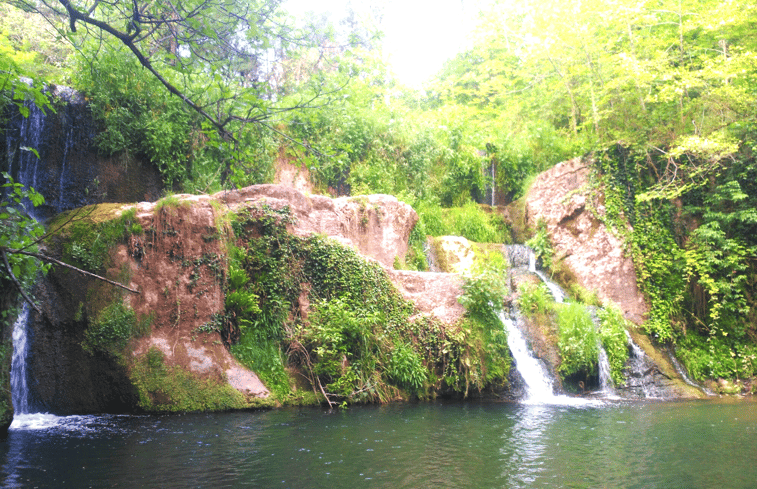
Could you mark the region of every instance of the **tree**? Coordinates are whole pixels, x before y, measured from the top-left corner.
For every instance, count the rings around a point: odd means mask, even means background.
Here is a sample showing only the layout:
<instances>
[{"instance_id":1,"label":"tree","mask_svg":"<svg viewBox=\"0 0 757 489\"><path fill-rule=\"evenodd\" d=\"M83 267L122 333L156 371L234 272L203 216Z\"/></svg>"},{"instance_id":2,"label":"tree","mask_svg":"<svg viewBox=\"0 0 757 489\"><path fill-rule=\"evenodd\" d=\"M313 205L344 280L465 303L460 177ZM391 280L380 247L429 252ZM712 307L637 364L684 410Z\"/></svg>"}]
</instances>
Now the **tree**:
<instances>
[{"instance_id":1,"label":"tree","mask_svg":"<svg viewBox=\"0 0 757 489\"><path fill-rule=\"evenodd\" d=\"M218 139L210 144L227 145L244 159L243 134L249 124L263 125L275 132L280 132L275 126L278 118L290 111L314 106L328 100L328 94L317 86L305 96L289 96L283 104L284 87L278 83L283 62L297 50L313 43L305 31L293 28L285 12L280 9L281 0L194 0L178 2L171 0L117 0L113 2L77 0L42 1L8 0L12 5L44 16L52 22L63 17L68 20L67 38L81 50L87 46L95 59L105 50L114 51L124 48L169 92L180 99L208 123L207 131L215 131ZM232 162L227 160L220 179L225 180L232 172Z\"/></svg>"}]
</instances>

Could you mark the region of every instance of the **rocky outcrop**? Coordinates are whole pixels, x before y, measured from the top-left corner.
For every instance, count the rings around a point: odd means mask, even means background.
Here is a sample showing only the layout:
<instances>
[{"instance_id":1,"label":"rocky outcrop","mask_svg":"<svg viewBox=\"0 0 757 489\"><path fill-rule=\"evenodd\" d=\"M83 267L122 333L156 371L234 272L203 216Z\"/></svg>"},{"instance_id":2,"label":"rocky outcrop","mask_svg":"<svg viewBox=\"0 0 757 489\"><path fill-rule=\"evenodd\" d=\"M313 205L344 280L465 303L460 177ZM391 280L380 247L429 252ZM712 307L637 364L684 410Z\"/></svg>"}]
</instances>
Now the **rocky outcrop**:
<instances>
[{"instance_id":1,"label":"rocky outcrop","mask_svg":"<svg viewBox=\"0 0 757 489\"><path fill-rule=\"evenodd\" d=\"M409 235L418 218L412 207L399 201L393 196L383 195L331 198L319 195L307 195L293 188L275 185L257 185L238 190L218 193L211 197L233 209L246 205L250 205L256 202L265 203L278 210L288 205L297 221L292 227L292 232L299 236L308 236L314 234L324 234L347 246L352 246L362 255L377 261L387 268L392 268L396 257L406 255Z\"/></svg>"},{"instance_id":2,"label":"rocky outcrop","mask_svg":"<svg viewBox=\"0 0 757 489\"><path fill-rule=\"evenodd\" d=\"M579 285L590 291L596 292L600 299L614 303L620 308L626 318L637 324L642 323L649 308L638 288L633 261L624 251L623 242L606 228L594 213L601 216L606 211L600 203L592 211L589 207L589 187L590 163L580 157L559 164L538 176L526 197L526 218L529 226L535 228L541 219L545 222L555 253L555 261L560 261L573 273Z\"/></svg>"},{"instance_id":3,"label":"rocky outcrop","mask_svg":"<svg viewBox=\"0 0 757 489\"><path fill-rule=\"evenodd\" d=\"M211 196L177 195L166 201L122 206L120 212L135 208L137 222L147 233L133 236L114 250L109 276L126 278L127 285L140 293L126 293L123 300L142 318L151 317L152 333L138 340L130 354L141 356L153 347L161 351L166 366L177 366L201 378L227 382L249 399L268 396L268 391L255 374L238 363L230 354L217 333L201 333L201 327L211 322L215 314L224 312L223 274L226 266L224 214L265 205L272 209L289 208L294 219L287 229L296 236L325 235L356 249L364 256L381 264L402 293L416 304L419 313L432 315L449 324L460 318L464 311L457 299L460 293L460 277L454 274L434 274L392 270L394 259L407 253L409 234L418 217L410 206L386 195L334 199L302 193L293 188L274 185L259 185L238 190L221 192ZM139 401L125 370L106 356L87 353L82 348L90 304L112 300L113 292L108 286L65 271L51 274L38 291L46 307L43 317L35 317L31 329L35 405L54 412L130 411Z\"/></svg>"},{"instance_id":4,"label":"rocky outcrop","mask_svg":"<svg viewBox=\"0 0 757 489\"><path fill-rule=\"evenodd\" d=\"M406 299L411 300L421 312L434 316L447 324L452 324L462 317L465 311L464 307L459 303L458 299L462 293L462 279L460 275L452 273L436 273L396 270L387 270L390 278Z\"/></svg>"}]
</instances>

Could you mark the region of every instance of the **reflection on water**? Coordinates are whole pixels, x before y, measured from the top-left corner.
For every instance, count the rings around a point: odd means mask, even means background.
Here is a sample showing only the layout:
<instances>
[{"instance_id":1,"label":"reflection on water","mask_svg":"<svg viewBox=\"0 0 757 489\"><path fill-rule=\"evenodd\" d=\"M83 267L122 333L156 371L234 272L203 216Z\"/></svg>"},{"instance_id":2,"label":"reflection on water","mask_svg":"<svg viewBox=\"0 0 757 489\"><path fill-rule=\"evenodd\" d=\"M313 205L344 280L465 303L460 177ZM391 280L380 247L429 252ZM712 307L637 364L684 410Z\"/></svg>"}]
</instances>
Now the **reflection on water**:
<instances>
[{"instance_id":1,"label":"reflection on water","mask_svg":"<svg viewBox=\"0 0 757 489\"><path fill-rule=\"evenodd\" d=\"M547 438L543 434L554 418L555 407L540 405L525 405L511 415L516 420L512 428L506 430L502 437L504 446L500 449L502 454L508 456L504 460L502 476L505 480L507 487L525 487L535 482L538 476L544 473L544 453L546 449ZM511 443L516 439L518 443Z\"/></svg>"},{"instance_id":2,"label":"reflection on water","mask_svg":"<svg viewBox=\"0 0 757 489\"><path fill-rule=\"evenodd\" d=\"M0 443L1 487L113 487L283 487L304 488L405 487L474 487L752 487L757 477L757 404L749 401L733 403L701 402L621 403L592 407L507 404L438 403L359 407L330 412L317 409L285 409L276 411L174 416L88 416L59 418L55 427L13 429Z\"/></svg>"}]
</instances>

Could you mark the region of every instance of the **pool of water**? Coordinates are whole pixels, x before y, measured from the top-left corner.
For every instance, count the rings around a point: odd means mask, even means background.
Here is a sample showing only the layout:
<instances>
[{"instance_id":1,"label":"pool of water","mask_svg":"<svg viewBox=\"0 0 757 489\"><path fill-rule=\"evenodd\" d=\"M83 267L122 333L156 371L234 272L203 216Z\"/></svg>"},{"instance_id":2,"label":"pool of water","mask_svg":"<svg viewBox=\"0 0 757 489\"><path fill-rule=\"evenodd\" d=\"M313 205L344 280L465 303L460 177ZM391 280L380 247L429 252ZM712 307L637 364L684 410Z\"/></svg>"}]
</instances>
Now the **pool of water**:
<instances>
[{"instance_id":1,"label":"pool of water","mask_svg":"<svg viewBox=\"0 0 757 489\"><path fill-rule=\"evenodd\" d=\"M353 407L346 410L284 409L270 411L162 416L91 416L20 420L0 444L0 486L7 487L220 487L345 488L374 487L410 488L567 487L753 488L757 482L757 403L749 400L691 402L623 402L581 406L552 406L509 403L427 403Z\"/></svg>"}]
</instances>

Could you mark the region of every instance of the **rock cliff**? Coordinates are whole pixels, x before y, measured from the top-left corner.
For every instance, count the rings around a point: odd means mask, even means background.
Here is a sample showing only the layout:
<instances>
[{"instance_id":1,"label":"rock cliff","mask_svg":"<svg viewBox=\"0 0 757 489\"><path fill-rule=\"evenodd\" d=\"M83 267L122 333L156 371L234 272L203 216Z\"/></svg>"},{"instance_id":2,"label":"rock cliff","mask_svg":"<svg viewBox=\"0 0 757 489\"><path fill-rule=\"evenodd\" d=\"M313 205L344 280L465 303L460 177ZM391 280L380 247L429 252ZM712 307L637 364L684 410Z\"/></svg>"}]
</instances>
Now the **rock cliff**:
<instances>
[{"instance_id":1,"label":"rock cliff","mask_svg":"<svg viewBox=\"0 0 757 489\"><path fill-rule=\"evenodd\" d=\"M591 189L589 185L590 163L581 157L558 164L537 177L526 197L526 218L528 226L535 228L540 220L544 220L554 249L556 262L562 262L574 275L579 285L590 291L596 292L600 299L614 303L620 308L626 318L637 324L643 322L648 306L638 288L633 261L624 250L623 242L616 236L597 218L606 212L601 203L591 210L589 202Z\"/></svg>"},{"instance_id":2,"label":"rock cliff","mask_svg":"<svg viewBox=\"0 0 757 489\"><path fill-rule=\"evenodd\" d=\"M151 333L138 339L132 350L133 356L142 356L152 349L161 351L166 368L179 368L207 381L228 383L249 401L267 396L269 392L257 376L234 359L217 334L202 334L198 331L224 309L223 275L226 268L225 215L262 205L275 209L288 207L294 219L287 230L296 236L325 235L357 250L364 256L381 264L404 296L414 302L419 313L432 315L448 324L458 321L464 311L456 299L460 292L460 278L453 274L431 274L391 270L395 259L407 252L409 234L417 219L415 210L393 197L382 195L333 199L316 195L307 195L293 188L274 185L259 185L238 190L221 192L211 196L177 195L163 201L122 206L111 209L108 218L135 209L135 222L147 233L132 236L114 249L108 276L125 278L128 286L140 293L126 293L123 300L140 318L151 318ZM55 412L129 411L138 403L138 394L130 384L125 370L101 354L83 352L84 332L92 304L107 302L114 292L107 285L84 279L74 273L59 271L50 275L39 288L38 295L44 297L45 313L43 317L33 315L31 369L36 380L32 390L36 406Z\"/></svg>"}]
</instances>

